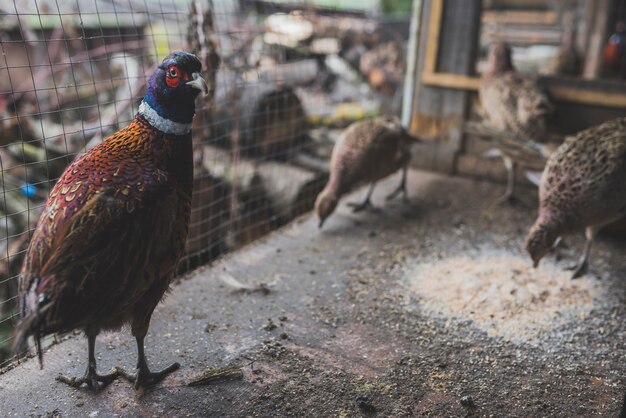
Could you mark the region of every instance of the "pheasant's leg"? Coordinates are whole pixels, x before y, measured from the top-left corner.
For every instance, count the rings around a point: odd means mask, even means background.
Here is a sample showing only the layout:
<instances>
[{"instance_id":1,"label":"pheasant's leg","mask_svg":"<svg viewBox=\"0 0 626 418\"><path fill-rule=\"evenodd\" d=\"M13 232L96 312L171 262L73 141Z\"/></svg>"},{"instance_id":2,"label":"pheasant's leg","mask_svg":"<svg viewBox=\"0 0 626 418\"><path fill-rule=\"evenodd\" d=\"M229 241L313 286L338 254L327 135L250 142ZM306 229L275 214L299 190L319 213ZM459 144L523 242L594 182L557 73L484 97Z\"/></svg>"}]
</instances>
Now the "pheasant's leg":
<instances>
[{"instance_id":1,"label":"pheasant's leg","mask_svg":"<svg viewBox=\"0 0 626 418\"><path fill-rule=\"evenodd\" d=\"M583 253L576 265L571 266L566 269L575 271L574 272L571 277L573 280L582 276L587 272L588 268L588 260L590 252L591 247L593 242L593 238L587 237Z\"/></svg>"},{"instance_id":2,"label":"pheasant's leg","mask_svg":"<svg viewBox=\"0 0 626 418\"><path fill-rule=\"evenodd\" d=\"M515 163L510 158L503 154L502 157L505 167L507 171L507 187L505 193L501 197L497 199L497 203L503 203L510 202L512 199L514 191L515 175Z\"/></svg>"},{"instance_id":3,"label":"pheasant's leg","mask_svg":"<svg viewBox=\"0 0 626 418\"><path fill-rule=\"evenodd\" d=\"M144 388L158 383L162 380L169 374L180 368L180 364L176 362L161 371L155 372L150 372L145 355L144 348L144 340L145 334L136 336L138 355L137 369L136 373L131 374L121 369L117 369L120 375L130 381L135 383L135 389Z\"/></svg>"},{"instance_id":4,"label":"pheasant's leg","mask_svg":"<svg viewBox=\"0 0 626 418\"><path fill-rule=\"evenodd\" d=\"M575 270L571 278L574 279L579 278L587 272L588 264L588 260L592 244L598 232L602 227L608 223L612 222L612 220L607 220L605 223L597 225L590 226L585 229L586 243L581 257L576 265L566 268L569 270Z\"/></svg>"},{"instance_id":5,"label":"pheasant's leg","mask_svg":"<svg viewBox=\"0 0 626 418\"><path fill-rule=\"evenodd\" d=\"M359 203L354 202L350 203L348 203L348 206L353 208L353 212L355 213L363 210L367 208L374 209L375 209L370 200L370 198L373 192L375 185L375 183L371 183L369 189L365 198L363 202Z\"/></svg>"},{"instance_id":6,"label":"pheasant's leg","mask_svg":"<svg viewBox=\"0 0 626 418\"><path fill-rule=\"evenodd\" d=\"M394 198L401 192L402 192L404 202L409 203L408 194L406 183L407 178L408 164L406 164L403 168L401 181L398 187L391 193L386 197L386 200L390 200Z\"/></svg>"},{"instance_id":7,"label":"pheasant's leg","mask_svg":"<svg viewBox=\"0 0 626 418\"><path fill-rule=\"evenodd\" d=\"M618 214L611 217L606 218L602 223L594 225L588 226L585 230L586 241L582 256L577 264L569 268L570 270L574 270L574 274L572 275L572 279L580 277L586 273L588 265L588 263L591 247L596 236L603 227L612 223L622 218L622 214Z\"/></svg>"},{"instance_id":8,"label":"pheasant's leg","mask_svg":"<svg viewBox=\"0 0 626 418\"><path fill-rule=\"evenodd\" d=\"M562 237L558 237L554 244L553 245L551 250L555 257L555 261L559 261L562 259L562 255L561 250L567 248L567 246L564 241Z\"/></svg>"},{"instance_id":9,"label":"pheasant's leg","mask_svg":"<svg viewBox=\"0 0 626 418\"><path fill-rule=\"evenodd\" d=\"M69 378L63 375L57 376L57 380L74 387L79 387L84 383L93 390L96 391L105 387L118 377L119 373L116 371L106 375L100 375L96 373L95 342L97 333L87 333L88 343L88 365L84 376L80 378L75 377Z\"/></svg>"},{"instance_id":10,"label":"pheasant's leg","mask_svg":"<svg viewBox=\"0 0 626 418\"><path fill-rule=\"evenodd\" d=\"M155 384L159 382L169 374L180 367L180 363L174 363L168 367L158 372L151 372L148 366L144 349L144 340L148 330L152 312L161 298L167 287L168 281L159 281L148 293L150 296L144 305L135 313L132 324L132 333L136 339L138 354L137 368L136 373L131 374L121 369L117 369L121 376L134 383L135 389L144 388Z\"/></svg>"}]
</instances>

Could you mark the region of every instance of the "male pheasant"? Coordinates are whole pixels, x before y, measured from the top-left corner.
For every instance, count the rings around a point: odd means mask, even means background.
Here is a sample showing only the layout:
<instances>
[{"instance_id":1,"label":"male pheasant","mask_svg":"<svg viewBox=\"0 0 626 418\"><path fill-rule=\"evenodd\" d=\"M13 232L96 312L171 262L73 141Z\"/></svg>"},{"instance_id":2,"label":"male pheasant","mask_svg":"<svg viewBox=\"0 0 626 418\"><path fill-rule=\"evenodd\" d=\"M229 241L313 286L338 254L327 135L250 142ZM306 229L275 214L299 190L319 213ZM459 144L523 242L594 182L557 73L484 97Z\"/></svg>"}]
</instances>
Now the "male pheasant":
<instances>
[{"instance_id":1,"label":"male pheasant","mask_svg":"<svg viewBox=\"0 0 626 418\"><path fill-rule=\"evenodd\" d=\"M529 142L545 142L547 131L547 118L552 110L552 106L545 92L537 85L536 81L516 71L512 63L510 47L504 43L496 43L490 46L488 58L488 67L482 76L479 91L480 102L488 125L497 130L511 132L516 135L528 138ZM507 192L498 200L505 201L512 199L514 189L515 167L515 155L507 151L507 144L503 144L498 155L503 158L508 175ZM524 163L522 159L518 162Z\"/></svg>"},{"instance_id":2,"label":"male pheasant","mask_svg":"<svg viewBox=\"0 0 626 418\"><path fill-rule=\"evenodd\" d=\"M315 204L315 210L320 220L320 229L327 218L333 213L341 196L349 191L359 183L370 183L370 187L363 202L357 204L351 203L354 213L371 206L370 198L376 182L392 174L402 167L403 171L401 182L396 190L387 197L389 201L401 192L407 200L406 179L407 171L411 156L410 148L412 143L417 142L417 138L408 133L402 126L397 117L389 116L383 116L353 123L342 134L333 148L330 164L330 176L327 184L317 197Z\"/></svg>"},{"instance_id":3,"label":"male pheasant","mask_svg":"<svg viewBox=\"0 0 626 418\"><path fill-rule=\"evenodd\" d=\"M147 92L133 121L125 128L112 135L90 151L78 157L69 165L52 190L33 234L22 266L19 299L22 319L16 329L14 347L16 351L23 350L30 335L34 337L39 358L42 363L41 337L81 328L88 339L88 364L85 376L78 378L59 377L60 381L77 387L85 383L95 391L121 375L135 382L135 389L156 383L180 366L176 363L156 374L149 370L144 351L144 342L153 310L164 296L184 248L189 225L193 174L191 124L195 111L194 101L199 91L208 92L208 86L200 74L202 64L194 55L183 52L173 52L165 58L149 79ZM137 373L132 375L121 370L103 376L96 373L95 340L100 331L117 329L129 323L138 347Z\"/></svg>"},{"instance_id":4,"label":"male pheasant","mask_svg":"<svg viewBox=\"0 0 626 418\"><path fill-rule=\"evenodd\" d=\"M602 227L619 219L626 214L626 118L619 118L588 129L568 138L550 157L543 172L539 193L540 202L538 216L526 239L526 248L536 267L542 258L550 251L558 237L584 228L587 239L583 254L575 268L573 278L580 277L586 270L591 247L596 234Z\"/></svg>"}]
</instances>

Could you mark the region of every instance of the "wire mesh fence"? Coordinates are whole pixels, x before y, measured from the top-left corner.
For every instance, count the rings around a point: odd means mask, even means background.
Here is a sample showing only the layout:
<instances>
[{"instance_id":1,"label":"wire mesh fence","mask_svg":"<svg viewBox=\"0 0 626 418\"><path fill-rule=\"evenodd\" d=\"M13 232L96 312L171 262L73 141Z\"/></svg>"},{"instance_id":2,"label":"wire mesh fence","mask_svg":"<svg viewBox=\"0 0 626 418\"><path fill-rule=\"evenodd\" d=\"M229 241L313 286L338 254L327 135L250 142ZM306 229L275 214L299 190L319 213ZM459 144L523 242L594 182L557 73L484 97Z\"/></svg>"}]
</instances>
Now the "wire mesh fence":
<instances>
[{"instance_id":1,"label":"wire mesh fence","mask_svg":"<svg viewBox=\"0 0 626 418\"><path fill-rule=\"evenodd\" d=\"M0 368L10 362L10 333L16 321L18 279L24 252L48 193L69 162L132 120L144 93L147 79L155 67L172 49L194 52L201 60L212 91L209 97L198 99L193 128L194 156L194 195L187 253L179 267L181 273L264 235L310 209L326 178L326 162L338 130L354 119L398 111L405 42L409 23L407 18L377 19L377 2L336 1L298 4L277 1L95 0L40 0L32 2L5 2L0 7L0 174Z\"/></svg>"}]
</instances>

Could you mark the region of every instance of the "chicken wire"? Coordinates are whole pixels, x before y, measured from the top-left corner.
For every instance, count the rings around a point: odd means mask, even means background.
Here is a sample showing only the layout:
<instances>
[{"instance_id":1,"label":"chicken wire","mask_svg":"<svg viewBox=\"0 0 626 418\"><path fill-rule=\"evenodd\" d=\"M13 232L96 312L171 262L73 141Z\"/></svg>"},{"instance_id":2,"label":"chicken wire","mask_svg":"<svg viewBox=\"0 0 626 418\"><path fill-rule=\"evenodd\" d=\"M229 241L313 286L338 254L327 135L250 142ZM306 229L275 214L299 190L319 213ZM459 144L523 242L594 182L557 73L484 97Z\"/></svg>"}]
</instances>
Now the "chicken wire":
<instances>
[{"instance_id":1,"label":"chicken wire","mask_svg":"<svg viewBox=\"0 0 626 418\"><path fill-rule=\"evenodd\" d=\"M17 297L18 277L24 252L48 193L68 163L132 120L145 90L146 81L158 63L172 50L186 50L197 54L203 62L205 77L212 87L212 97L198 99L193 128L194 156L194 194L187 252L178 268L181 273L264 235L310 209L327 178L326 164L337 130L355 119L397 109L404 42L409 23L404 17L405 34L387 29L371 16L377 2L327 1L323 8L304 4L244 0L238 1L42 0L0 5L0 155L1 186L0 205L0 368L9 363L11 332L17 320ZM332 8L346 6L372 9L346 12ZM386 49L363 59L368 50L381 45Z\"/></svg>"}]
</instances>

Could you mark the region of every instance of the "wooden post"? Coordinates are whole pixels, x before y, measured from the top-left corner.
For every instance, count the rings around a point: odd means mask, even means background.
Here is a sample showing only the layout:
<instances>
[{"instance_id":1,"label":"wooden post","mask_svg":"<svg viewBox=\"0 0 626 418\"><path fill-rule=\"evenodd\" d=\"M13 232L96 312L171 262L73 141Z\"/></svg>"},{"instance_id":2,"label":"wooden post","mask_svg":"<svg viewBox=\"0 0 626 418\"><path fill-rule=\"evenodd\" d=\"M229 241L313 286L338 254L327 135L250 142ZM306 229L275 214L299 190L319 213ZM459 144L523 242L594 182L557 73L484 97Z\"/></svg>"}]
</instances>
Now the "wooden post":
<instances>
[{"instance_id":1,"label":"wooden post","mask_svg":"<svg viewBox=\"0 0 626 418\"><path fill-rule=\"evenodd\" d=\"M437 139L431 143L421 144L415 147L414 165L434 170L450 173L455 172L455 157L461 148L463 135L462 128L468 108L469 92L428 86L422 84L422 75L429 71L443 72L464 75L473 75L480 27L481 0L425 0L422 17L416 86L413 94L414 102L410 128L413 133L423 138ZM440 30L435 31L432 14L441 16ZM426 55L432 54L433 48L428 48L429 42L438 42L434 58Z\"/></svg>"},{"instance_id":2,"label":"wooden post","mask_svg":"<svg viewBox=\"0 0 626 418\"><path fill-rule=\"evenodd\" d=\"M609 22L612 0L594 0L592 9L588 10L587 19L592 12L593 18L588 20L589 28L588 35L589 39L586 51L586 56L583 71L583 78L592 79L597 79L601 75L602 67L602 56L609 32L608 23Z\"/></svg>"}]
</instances>

